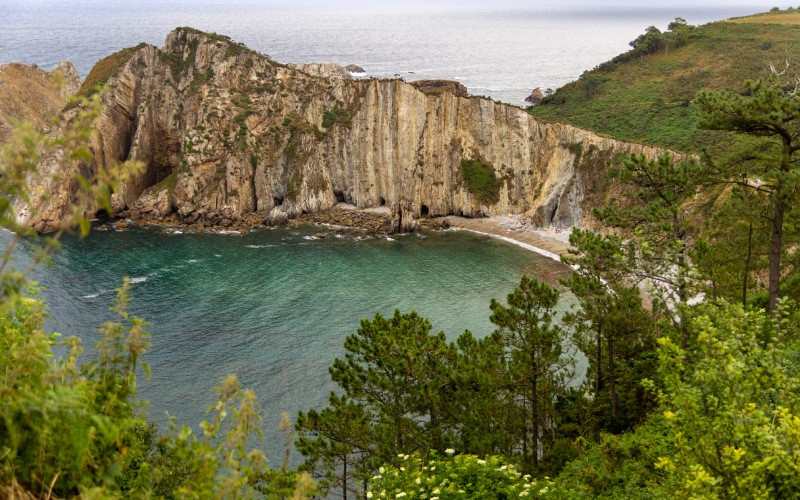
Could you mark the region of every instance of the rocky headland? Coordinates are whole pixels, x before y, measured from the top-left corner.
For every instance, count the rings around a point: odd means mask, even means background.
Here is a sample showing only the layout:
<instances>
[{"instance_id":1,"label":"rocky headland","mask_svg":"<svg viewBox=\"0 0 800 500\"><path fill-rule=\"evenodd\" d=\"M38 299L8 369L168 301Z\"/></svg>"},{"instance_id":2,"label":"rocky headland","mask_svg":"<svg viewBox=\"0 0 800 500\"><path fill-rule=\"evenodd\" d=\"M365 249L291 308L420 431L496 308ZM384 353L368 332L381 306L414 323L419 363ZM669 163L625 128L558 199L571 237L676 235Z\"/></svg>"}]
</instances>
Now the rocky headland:
<instances>
[{"instance_id":1,"label":"rocky headland","mask_svg":"<svg viewBox=\"0 0 800 500\"><path fill-rule=\"evenodd\" d=\"M453 215L471 218L515 214L539 227L563 228L591 224L590 209L607 198L607 170L621 155L633 153L658 154L658 149L608 138L569 125L539 122L519 107L467 95L461 84L407 83L398 79L351 79L346 69L327 65L286 66L222 36L180 27L169 34L163 48L143 44L100 61L86 81L104 80L108 87L91 144L93 163L66 162L57 154L43 157L41 167L45 174L58 174L41 182L40 189L53 195L17 209L22 221L42 232L56 230L70 216L78 187L71 174L78 170L90 176L120 161L137 160L146 167L113 194L113 214L137 221L225 228L276 224L311 214L329 214L341 202L361 209L385 207L388 232L414 229L418 220ZM62 115L67 121L77 111L66 108ZM89 215L98 211L96 206L84 206Z\"/></svg>"}]
</instances>

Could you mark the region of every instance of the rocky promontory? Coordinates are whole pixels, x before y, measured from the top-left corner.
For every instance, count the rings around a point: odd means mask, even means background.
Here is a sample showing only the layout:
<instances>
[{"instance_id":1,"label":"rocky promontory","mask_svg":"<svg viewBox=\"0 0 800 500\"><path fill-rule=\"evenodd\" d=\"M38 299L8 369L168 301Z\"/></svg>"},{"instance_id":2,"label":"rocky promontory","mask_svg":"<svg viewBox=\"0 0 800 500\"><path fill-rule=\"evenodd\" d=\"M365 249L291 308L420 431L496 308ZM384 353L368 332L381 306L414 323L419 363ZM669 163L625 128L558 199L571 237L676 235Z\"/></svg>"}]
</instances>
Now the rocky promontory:
<instances>
[{"instance_id":1,"label":"rocky promontory","mask_svg":"<svg viewBox=\"0 0 800 500\"><path fill-rule=\"evenodd\" d=\"M66 162L57 154L42 158L41 171L55 176L35 181L41 190L53 194L27 207L18 203L21 220L41 231L51 231L62 225L72 212L77 187L72 173L78 171L90 177L120 161L135 160L144 163L144 170L131 178L113 196L113 214L144 221L168 220L190 225L271 224L327 210L342 202L361 208L384 207L395 215L396 229L405 231L419 218L453 215L479 217L510 213L521 214L545 226L566 227L581 224L602 195L606 171L618 154L638 153L657 154L656 149L603 137L572 126L540 122L518 107L468 95L455 83L447 91L431 92L441 86L410 84L398 79L351 79L325 75L321 68L298 68L279 63L223 36L181 27L171 32L162 48L144 44L105 59L86 78L108 82L91 147L93 163ZM88 214L97 211L96 206L84 206ZM64 111L67 121L76 111Z\"/></svg>"}]
</instances>

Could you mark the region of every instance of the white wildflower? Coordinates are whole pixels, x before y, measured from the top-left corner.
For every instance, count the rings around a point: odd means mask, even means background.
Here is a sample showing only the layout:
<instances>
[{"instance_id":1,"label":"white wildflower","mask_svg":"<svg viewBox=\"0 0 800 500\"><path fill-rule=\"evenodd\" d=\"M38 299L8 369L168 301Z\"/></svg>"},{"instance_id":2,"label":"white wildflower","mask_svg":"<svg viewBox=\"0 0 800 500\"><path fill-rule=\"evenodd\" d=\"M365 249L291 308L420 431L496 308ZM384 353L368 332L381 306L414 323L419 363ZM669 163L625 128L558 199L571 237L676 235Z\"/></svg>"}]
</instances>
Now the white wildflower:
<instances>
[{"instance_id":1,"label":"white wildflower","mask_svg":"<svg viewBox=\"0 0 800 500\"><path fill-rule=\"evenodd\" d=\"M406 496L406 493L404 492L399 492L401 493L397 493L395 498L401 498Z\"/></svg>"},{"instance_id":2,"label":"white wildflower","mask_svg":"<svg viewBox=\"0 0 800 500\"><path fill-rule=\"evenodd\" d=\"M366 494L366 498L369 499L373 498L373 493L371 491L367 491Z\"/></svg>"},{"instance_id":3,"label":"white wildflower","mask_svg":"<svg viewBox=\"0 0 800 500\"><path fill-rule=\"evenodd\" d=\"M520 493L519 496L522 497L528 496L528 491L524 491Z\"/></svg>"},{"instance_id":4,"label":"white wildflower","mask_svg":"<svg viewBox=\"0 0 800 500\"><path fill-rule=\"evenodd\" d=\"M481 465L485 465L486 464L486 460L478 459L477 462L477 464Z\"/></svg>"},{"instance_id":5,"label":"white wildflower","mask_svg":"<svg viewBox=\"0 0 800 500\"><path fill-rule=\"evenodd\" d=\"M418 476L415 480L415 482L417 485L421 484L421 478L419 477Z\"/></svg>"},{"instance_id":6,"label":"white wildflower","mask_svg":"<svg viewBox=\"0 0 800 500\"><path fill-rule=\"evenodd\" d=\"M381 466L379 469L379 473L382 474L386 473L385 472L385 468Z\"/></svg>"},{"instance_id":7,"label":"white wildflower","mask_svg":"<svg viewBox=\"0 0 800 500\"><path fill-rule=\"evenodd\" d=\"M405 467L401 467L398 469L402 472L406 471L405 470Z\"/></svg>"},{"instance_id":8,"label":"white wildflower","mask_svg":"<svg viewBox=\"0 0 800 500\"><path fill-rule=\"evenodd\" d=\"M540 489L538 493L540 494L544 494L548 491L548 487L546 485L544 488Z\"/></svg>"},{"instance_id":9,"label":"white wildflower","mask_svg":"<svg viewBox=\"0 0 800 500\"><path fill-rule=\"evenodd\" d=\"M432 491L432 494L437 495L440 493L440 489L438 488L437 488Z\"/></svg>"},{"instance_id":10,"label":"white wildflower","mask_svg":"<svg viewBox=\"0 0 800 500\"><path fill-rule=\"evenodd\" d=\"M449 448L445 450L445 453L451 455L455 453L455 450L451 448Z\"/></svg>"}]
</instances>

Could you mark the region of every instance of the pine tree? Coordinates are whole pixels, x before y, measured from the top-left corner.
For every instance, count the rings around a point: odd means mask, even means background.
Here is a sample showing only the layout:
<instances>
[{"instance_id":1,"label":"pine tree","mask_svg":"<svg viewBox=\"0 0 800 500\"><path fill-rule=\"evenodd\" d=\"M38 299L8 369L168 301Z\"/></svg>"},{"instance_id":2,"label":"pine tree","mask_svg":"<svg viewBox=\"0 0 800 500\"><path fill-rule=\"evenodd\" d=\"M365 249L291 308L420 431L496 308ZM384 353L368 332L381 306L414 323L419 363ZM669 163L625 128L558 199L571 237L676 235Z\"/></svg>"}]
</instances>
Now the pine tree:
<instances>
[{"instance_id":1,"label":"pine tree","mask_svg":"<svg viewBox=\"0 0 800 500\"><path fill-rule=\"evenodd\" d=\"M552 441L557 416L554 411L555 398L564 391L574 363L571 356L562 356L566 337L564 330L554 325L554 311L561 293L544 283L523 275L517 288L507 296L507 307L492 299L490 306L492 313L490 320L498 327L497 332L506 342L510 377L516 394L524 411L522 422L522 453L524 463L538 467L540 460Z\"/></svg>"},{"instance_id":2,"label":"pine tree","mask_svg":"<svg viewBox=\"0 0 800 500\"><path fill-rule=\"evenodd\" d=\"M781 260L784 249L784 220L787 213L800 197L800 170L798 166L800 146L800 96L795 88L792 92L784 88L777 73L773 72L769 78L745 82L743 94L726 91L700 91L696 100L704 114L701 124L705 128L743 133L757 138L757 142L718 161L709 158L708 163L720 182L738 184L745 188L765 192L770 196L772 204L770 249L769 255L768 309L773 315L780 295L782 274Z\"/></svg>"}]
</instances>

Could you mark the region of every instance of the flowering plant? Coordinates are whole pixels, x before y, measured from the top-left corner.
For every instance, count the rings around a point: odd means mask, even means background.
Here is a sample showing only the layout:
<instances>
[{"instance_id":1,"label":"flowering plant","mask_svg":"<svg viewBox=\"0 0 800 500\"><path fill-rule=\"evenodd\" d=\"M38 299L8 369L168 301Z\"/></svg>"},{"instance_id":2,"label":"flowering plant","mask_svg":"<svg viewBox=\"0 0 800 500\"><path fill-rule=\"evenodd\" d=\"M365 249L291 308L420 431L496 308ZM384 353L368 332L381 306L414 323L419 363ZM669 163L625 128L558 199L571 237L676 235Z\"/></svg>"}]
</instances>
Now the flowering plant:
<instances>
[{"instance_id":1,"label":"flowering plant","mask_svg":"<svg viewBox=\"0 0 800 500\"><path fill-rule=\"evenodd\" d=\"M373 477L366 494L367 498L395 498L437 500L457 498L511 498L544 496L550 489L553 483L547 479L541 480L532 479L530 475L519 473L513 464L507 464L501 457L491 456L482 459L474 455L456 455L453 449L448 449L444 457L433 452L426 459L417 455L400 454L396 465L387 465L379 469L379 474Z\"/></svg>"}]
</instances>

